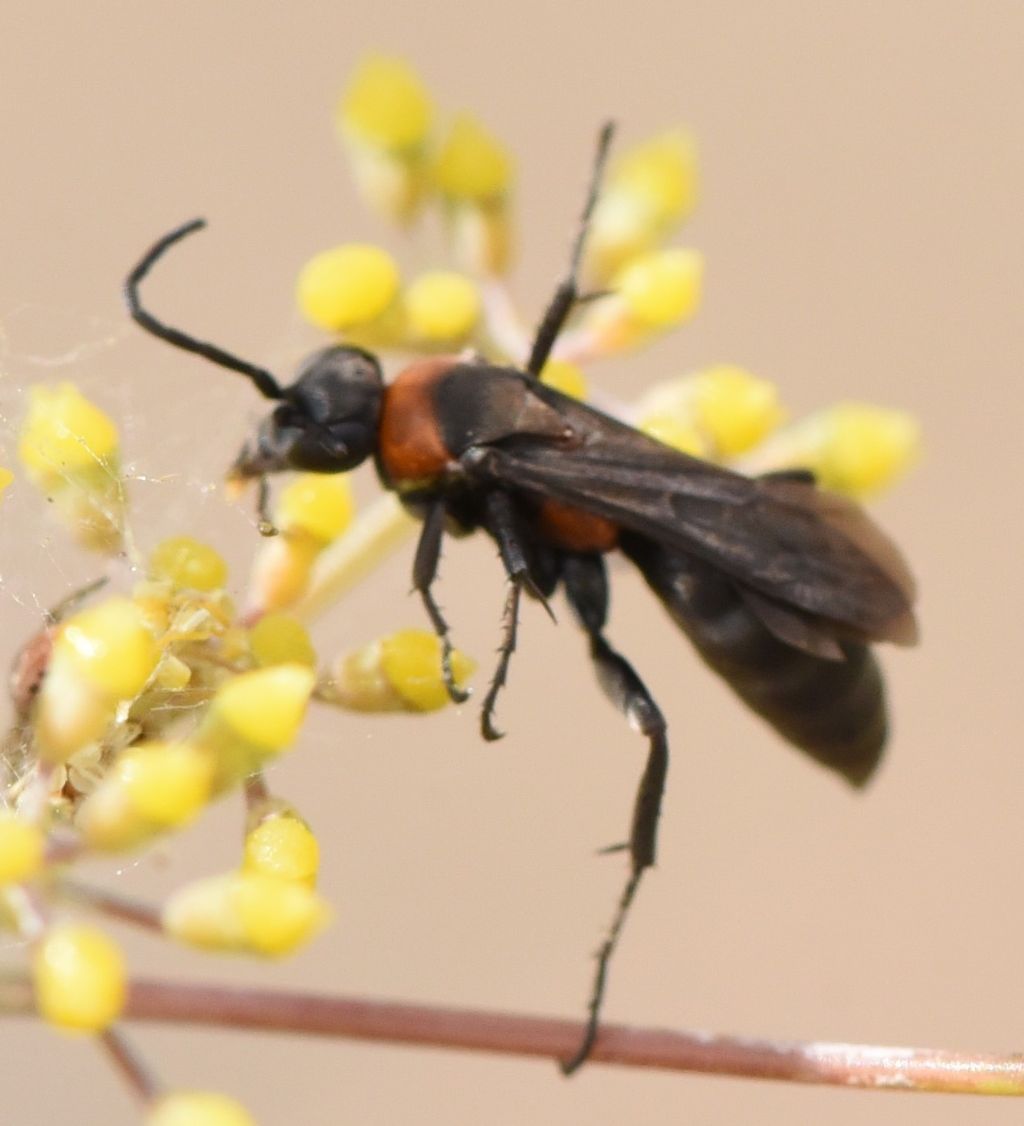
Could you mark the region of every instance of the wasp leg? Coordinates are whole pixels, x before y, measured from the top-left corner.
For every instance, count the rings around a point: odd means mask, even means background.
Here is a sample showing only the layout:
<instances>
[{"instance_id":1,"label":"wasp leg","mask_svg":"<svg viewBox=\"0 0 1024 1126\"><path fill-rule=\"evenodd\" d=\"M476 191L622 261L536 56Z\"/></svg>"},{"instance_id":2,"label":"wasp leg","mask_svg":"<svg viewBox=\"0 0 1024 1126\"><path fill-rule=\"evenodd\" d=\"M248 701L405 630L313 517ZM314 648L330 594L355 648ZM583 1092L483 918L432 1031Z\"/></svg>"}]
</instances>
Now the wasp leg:
<instances>
[{"instance_id":1,"label":"wasp leg","mask_svg":"<svg viewBox=\"0 0 1024 1126\"><path fill-rule=\"evenodd\" d=\"M607 578L603 561L598 555L567 556L563 566L563 579L568 599L589 639L591 656L604 692L634 728L649 739L648 759L637 791L629 839L630 871L605 938L597 953L597 966L588 1005L588 1018L582 1040L575 1054L561 1065L564 1074L570 1075L587 1059L596 1040L609 965L644 872L655 863L658 823L668 764L666 724L656 703L630 664L610 646L603 636L608 600Z\"/></svg>"},{"instance_id":2,"label":"wasp leg","mask_svg":"<svg viewBox=\"0 0 1024 1126\"><path fill-rule=\"evenodd\" d=\"M102 576L71 592L55 605L44 612L44 623L48 628L59 624L74 613L95 593L107 585L109 581L108 577Z\"/></svg>"},{"instance_id":3,"label":"wasp leg","mask_svg":"<svg viewBox=\"0 0 1024 1126\"><path fill-rule=\"evenodd\" d=\"M536 332L526 370L529 374L538 377L564 324L579 296L578 278L585 242L599 190L614 127L611 122L606 122L600 132L587 195L572 247L568 273L558 286Z\"/></svg>"},{"instance_id":4,"label":"wasp leg","mask_svg":"<svg viewBox=\"0 0 1024 1126\"><path fill-rule=\"evenodd\" d=\"M275 525L270 514L269 505L270 496L268 480L266 474L260 474L257 483L257 516L258 522L257 527L260 535L266 537L272 537L279 534L279 530Z\"/></svg>"},{"instance_id":5,"label":"wasp leg","mask_svg":"<svg viewBox=\"0 0 1024 1126\"><path fill-rule=\"evenodd\" d=\"M459 687L455 682L451 666L452 649L448 625L432 593L431 589L436 578L447 511L442 501L436 501L429 508L425 517L416 550L413 569L413 587L419 593L441 645L441 670L446 689L451 700L456 703L464 703L469 697L469 693Z\"/></svg>"},{"instance_id":6,"label":"wasp leg","mask_svg":"<svg viewBox=\"0 0 1024 1126\"><path fill-rule=\"evenodd\" d=\"M542 603L552 617L552 613L545 597L533 579L528 553L518 529L513 503L508 494L495 489L485 496L486 527L498 546L509 584L503 616L503 633L498 652L499 659L481 708L481 733L488 742L501 738L504 734L493 725L493 714L499 693L506 684L509 664L516 647L519 608L522 591L525 587Z\"/></svg>"}]
</instances>

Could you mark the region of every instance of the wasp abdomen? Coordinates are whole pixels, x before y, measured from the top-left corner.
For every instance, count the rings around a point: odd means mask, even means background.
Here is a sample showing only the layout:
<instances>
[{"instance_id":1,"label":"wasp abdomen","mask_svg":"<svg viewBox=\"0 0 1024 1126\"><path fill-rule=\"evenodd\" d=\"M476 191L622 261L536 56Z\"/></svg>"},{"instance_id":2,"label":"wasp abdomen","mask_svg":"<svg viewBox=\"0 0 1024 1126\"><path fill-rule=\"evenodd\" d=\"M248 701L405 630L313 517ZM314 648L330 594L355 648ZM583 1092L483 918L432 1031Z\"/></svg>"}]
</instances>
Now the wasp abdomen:
<instances>
[{"instance_id":1,"label":"wasp abdomen","mask_svg":"<svg viewBox=\"0 0 1024 1126\"><path fill-rule=\"evenodd\" d=\"M648 583L707 664L723 678L744 702L777 730L787 740L824 765L840 773L853 785L864 785L879 762L888 731L882 676L869 647L863 642L837 639L838 659L825 658L781 640L765 624L731 578L703 561L676 553L638 537L628 537L622 549L638 565Z\"/></svg>"}]
</instances>

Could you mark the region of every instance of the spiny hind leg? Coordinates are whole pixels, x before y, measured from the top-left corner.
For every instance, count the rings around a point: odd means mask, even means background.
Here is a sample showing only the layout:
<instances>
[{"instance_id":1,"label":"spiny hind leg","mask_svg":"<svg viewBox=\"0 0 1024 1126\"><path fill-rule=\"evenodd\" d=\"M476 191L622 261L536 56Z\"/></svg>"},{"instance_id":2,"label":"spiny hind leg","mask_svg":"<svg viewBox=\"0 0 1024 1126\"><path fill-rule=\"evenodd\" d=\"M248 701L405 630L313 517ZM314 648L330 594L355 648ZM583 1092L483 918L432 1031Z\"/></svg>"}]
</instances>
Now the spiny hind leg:
<instances>
[{"instance_id":1,"label":"spiny hind leg","mask_svg":"<svg viewBox=\"0 0 1024 1126\"><path fill-rule=\"evenodd\" d=\"M570 603L589 639L590 651L603 691L634 728L648 739L648 758L637 790L629 838L630 870L607 933L597 953L597 964L588 1005L588 1017L583 1036L575 1054L560 1066L568 1076L586 1061L596 1040L609 966L644 872L655 863L658 825L668 765L668 750L665 721L655 701L630 664L606 640L603 633L608 603L607 578L603 559L596 555L567 556L563 566L563 580Z\"/></svg>"}]
</instances>

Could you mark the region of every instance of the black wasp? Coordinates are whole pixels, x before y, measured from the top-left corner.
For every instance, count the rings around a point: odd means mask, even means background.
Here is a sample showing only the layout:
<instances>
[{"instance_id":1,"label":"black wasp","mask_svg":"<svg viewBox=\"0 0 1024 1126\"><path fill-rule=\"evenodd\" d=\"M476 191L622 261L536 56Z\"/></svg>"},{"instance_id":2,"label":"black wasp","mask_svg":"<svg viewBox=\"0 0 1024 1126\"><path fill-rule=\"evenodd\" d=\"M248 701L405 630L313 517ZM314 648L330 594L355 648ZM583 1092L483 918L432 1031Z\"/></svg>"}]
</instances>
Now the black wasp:
<instances>
[{"instance_id":1,"label":"black wasp","mask_svg":"<svg viewBox=\"0 0 1024 1126\"><path fill-rule=\"evenodd\" d=\"M273 374L162 323L140 305L139 284L166 250L205 223L196 219L168 233L146 253L125 282L128 307L140 326L165 341L247 376L275 406L235 461L233 475L259 479L282 470L346 472L373 455L380 478L422 521L412 578L442 643L443 674L452 699L464 699L452 680L448 627L432 593L444 531L483 529L497 544L509 583L498 664L481 709L484 738L499 737L491 719L515 643L521 593L546 601L561 587L585 635L602 689L650 744L627 843L631 870L598 959L585 1031L578 1050L562 1067L570 1073L588 1057L596 1037L608 963L644 871L655 863L657 827L668 762L665 718L631 664L612 647L604 634L609 598L605 555L616 549L630 559L708 665L786 739L858 787L870 778L888 735L883 682L869 643L886 640L910 645L916 637L912 579L896 548L855 504L815 488L813 474L799 470L750 478L683 454L541 383L538 376L579 297L577 275L613 128L602 129L588 194L567 271L542 320L523 370L455 356L415 361L385 385L377 358L359 347L327 346L306 359L293 383L284 387Z\"/></svg>"}]
</instances>

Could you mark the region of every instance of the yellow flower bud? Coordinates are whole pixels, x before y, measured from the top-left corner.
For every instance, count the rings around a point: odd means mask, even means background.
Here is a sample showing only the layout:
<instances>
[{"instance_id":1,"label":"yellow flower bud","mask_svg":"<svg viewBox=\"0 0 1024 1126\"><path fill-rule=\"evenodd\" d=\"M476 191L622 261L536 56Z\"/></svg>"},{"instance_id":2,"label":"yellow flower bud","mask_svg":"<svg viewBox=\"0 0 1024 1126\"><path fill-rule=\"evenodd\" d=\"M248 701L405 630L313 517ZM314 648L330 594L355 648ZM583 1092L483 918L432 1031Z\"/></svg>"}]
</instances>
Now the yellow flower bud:
<instances>
[{"instance_id":1,"label":"yellow flower bud","mask_svg":"<svg viewBox=\"0 0 1024 1126\"><path fill-rule=\"evenodd\" d=\"M549 359L541 372L541 382L577 399L584 400L587 394L587 385L585 375L578 366L570 362L557 359Z\"/></svg>"},{"instance_id":2,"label":"yellow flower bud","mask_svg":"<svg viewBox=\"0 0 1024 1126\"><path fill-rule=\"evenodd\" d=\"M166 902L162 915L163 928L174 938L194 946L228 952L244 952L270 956L284 956L312 938L326 924L329 913L326 903L310 888L303 884L255 872L239 872L210 877L185 885Z\"/></svg>"},{"instance_id":3,"label":"yellow flower bud","mask_svg":"<svg viewBox=\"0 0 1024 1126\"><path fill-rule=\"evenodd\" d=\"M613 276L632 258L655 248L693 208L697 191L696 149L693 138L683 130L673 130L649 140L626 153L613 167L596 206L587 247L588 272L600 283Z\"/></svg>"},{"instance_id":4,"label":"yellow flower bud","mask_svg":"<svg viewBox=\"0 0 1024 1126\"><path fill-rule=\"evenodd\" d=\"M134 808L144 817L159 825L174 826L190 821L205 805L210 795L212 768L208 755L199 749L186 743L175 744L149 743L130 748L119 756L111 774L111 781L123 787Z\"/></svg>"},{"instance_id":5,"label":"yellow flower bud","mask_svg":"<svg viewBox=\"0 0 1024 1126\"><path fill-rule=\"evenodd\" d=\"M244 869L248 871L315 886L319 862L319 847L316 838L305 822L290 812L281 812L266 817L247 833L245 841Z\"/></svg>"},{"instance_id":6,"label":"yellow flower bud","mask_svg":"<svg viewBox=\"0 0 1024 1126\"><path fill-rule=\"evenodd\" d=\"M300 665L288 664L243 673L226 682L218 691L211 706L221 722L230 727L239 737L270 752L286 747L293 741L301 724L313 685L313 675L309 669Z\"/></svg>"},{"instance_id":7,"label":"yellow flower bud","mask_svg":"<svg viewBox=\"0 0 1024 1126\"><path fill-rule=\"evenodd\" d=\"M385 677L412 710L433 711L446 706L450 699L441 674L441 646L436 634L408 628L381 640L381 664ZM451 654L452 673L457 685L462 687L475 668L475 664L457 650Z\"/></svg>"},{"instance_id":8,"label":"yellow flower bud","mask_svg":"<svg viewBox=\"0 0 1024 1126\"><path fill-rule=\"evenodd\" d=\"M139 609L129 599L111 598L75 615L63 624L55 642L55 655L65 656L82 678L97 689L114 699L130 699L140 691L152 673L159 655L153 636L146 627Z\"/></svg>"},{"instance_id":9,"label":"yellow flower bud","mask_svg":"<svg viewBox=\"0 0 1024 1126\"><path fill-rule=\"evenodd\" d=\"M39 826L26 820L10 810L0 810L0 886L22 882L30 879L40 871L44 862L45 838Z\"/></svg>"},{"instance_id":10,"label":"yellow flower bud","mask_svg":"<svg viewBox=\"0 0 1024 1126\"><path fill-rule=\"evenodd\" d=\"M760 442L782 422L784 415L775 385L735 366L719 365L700 373L696 378L694 389L694 411L698 426L710 437L717 452L724 457L732 457L745 452Z\"/></svg>"},{"instance_id":11,"label":"yellow flower bud","mask_svg":"<svg viewBox=\"0 0 1024 1126\"><path fill-rule=\"evenodd\" d=\"M214 768L209 753L188 744L147 743L139 745L123 752L96 790L90 794L78 811L76 822L87 842L95 848L113 850L133 847L166 829L187 824L199 813L210 797Z\"/></svg>"},{"instance_id":12,"label":"yellow flower bud","mask_svg":"<svg viewBox=\"0 0 1024 1126\"><path fill-rule=\"evenodd\" d=\"M110 554L120 549L123 535L124 495L120 473L117 431L110 419L68 382L55 387L39 386L30 389L29 411L19 438L19 456L31 480L46 494L59 518L84 547Z\"/></svg>"},{"instance_id":13,"label":"yellow flower bud","mask_svg":"<svg viewBox=\"0 0 1024 1126\"><path fill-rule=\"evenodd\" d=\"M302 597L308 588L314 564L326 545L324 541L304 533L295 531L263 541L253 560L249 584L249 595L254 608L262 610L278 610L292 605Z\"/></svg>"},{"instance_id":14,"label":"yellow flower bud","mask_svg":"<svg viewBox=\"0 0 1024 1126\"><path fill-rule=\"evenodd\" d=\"M101 736L113 721L119 704L136 696L152 675L159 652L138 608L126 599L114 598L72 616L60 627L36 704L35 729L41 756L49 763L63 762Z\"/></svg>"},{"instance_id":15,"label":"yellow flower bud","mask_svg":"<svg viewBox=\"0 0 1024 1126\"><path fill-rule=\"evenodd\" d=\"M849 402L840 404L826 412L822 445L815 466L821 485L854 497L869 496L885 488L912 465L920 454L920 429L915 419L907 413L866 404Z\"/></svg>"},{"instance_id":16,"label":"yellow flower bud","mask_svg":"<svg viewBox=\"0 0 1024 1126\"><path fill-rule=\"evenodd\" d=\"M609 178L609 189L626 193L645 204L656 223L663 229L685 217L694 209L697 193L697 167L696 146L692 135L680 129L673 129L654 137L626 152L616 163Z\"/></svg>"},{"instance_id":17,"label":"yellow flower bud","mask_svg":"<svg viewBox=\"0 0 1024 1126\"><path fill-rule=\"evenodd\" d=\"M31 476L44 488L63 479L93 473L98 469L103 473L116 475L118 464L118 435L116 427L106 414L83 396L73 384L65 382L54 387L40 385L30 388L29 413L23 426L19 443L19 457Z\"/></svg>"},{"instance_id":18,"label":"yellow flower bud","mask_svg":"<svg viewBox=\"0 0 1024 1126\"><path fill-rule=\"evenodd\" d=\"M331 332L340 332L370 324L382 316L393 303L399 291L400 279L398 268L388 253L377 246L361 244L348 244L316 254L301 270L297 286L297 298L300 310L307 320L318 327Z\"/></svg>"},{"instance_id":19,"label":"yellow flower bud","mask_svg":"<svg viewBox=\"0 0 1024 1126\"><path fill-rule=\"evenodd\" d=\"M37 1006L42 1017L51 1023L65 1029L95 1032L105 1029L118 1017L123 1007L126 993L124 962L119 948L101 931L83 925L65 924L53 928L43 937L34 951L32 967Z\"/></svg>"},{"instance_id":20,"label":"yellow flower bud","mask_svg":"<svg viewBox=\"0 0 1024 1126\"><path fill-rule=\"evenodd\" d=\"M481 302L477 286L463 275L448 271L432 271L419 275L404 293L404 306L409 329L413 336L427 342L451 342L464 340L475 328L481 312Z\"/></svg>"},{"instance_id":21,"label":"yellow flower bud","mask_svg":"<svg viewBox=\"0 0 1024 1126\"><path fill-rule=\"evenodd\" d=\"M339 659L317 685L317 698L325 702L362 712L431 711L445 707L450 701L441 672L440 644L435 634L422 630L410 629L385 637ZM475 669L475 662L455 649L450 657L455 682L462 688Z\"/></svg>"},{"instance_id":22,"label":"yellow flower bud","mask_svg":"<svg viewBox=\"0 0 1024 1126\"><path fill-rule=\"evenodd\" d=\"M239 1102L220 1093L201 1091L178 1091L159 1097L148 1109L143 1126L256 1126L255 1121Z\"/></svg>"},{"instance_id":23,"label":"yellow flower bud","mask_svg":"<svg viewBox=\"0 0 1024 1126\"><path fill-rule=\"evenodd\" d=\"M327 543L341 535L352 521L355 506L349 476L345 474L321 474L307 473L297 477L280 493L275 508L275 520L283 533L298 531L307 533L313 538Z\"/></svg>"},{"instance_id":24,"label":"yellow flower bud","mask_svg":"<svg viewBox=\"0 0 1024 1126\"><path fill-rule=\"evenodd\" d=\"M630 314L640 325L653 329L664 329L688 319L695 313L699 299L704 258L696 251L677 248L644 254L627 265L617 280L616 289L621 296Z\"/></svg>"},{"instance_id":25,"label":"yellow flower bud","mask_svg":"<svg viewBox=\"0 0 1024 1126\"><path fill-rule=\"evenodd\" d=\"M314 668L318 660L307 630L298 620L280 612L265 614L249 632L249 642L253 658L260 667L292 663Z\"/></svg>"},{"instance_id":26,"label":"yellow flower bud","mask_svg":"<svg viewBox=\"0 0 1024 1126\"><path fill-rule=\"evenodd\" d=\"M160 1097L148 1108L143 1126L256 1126L255 1121L239 1102L220 1093L200 1091L178 1091Z\"/></svg>"},{"instance_id":27,"label":"yellow flower bud","mask_svg":"<svg viewBox=\"0 0 1024 1126\"><path fill-rule=\"evenodd\" d=\"M373 54L360 63L338 105L337 124L342 133L372 146L387 149L403 149L414 148L424 143L432 121L433 109L429 95L415 71L403 60Z\"/></svg>"},{"instance_id":28,"label":"yellow flower bud","mask_svg":"<svg viewBox=\"0 0 1024 1126\"><path fill-rule=\"evenodd\" d=\"M0 496L13 481L13 473L5 467L0 466Z\"/></svg>"},{"instance_id":29,"label":"yellow flower bud","mask_svg":"<svg viewBox=\"0 0 1024 1126\"><path fill-rule=\"evenodd\" d=\"M259 769L266 761L287 749L298 734L315 681L315 675L311 669L297 664L281 664L236 675L220 686L194 739L195 743L213 753L217 760L216 789L222 789Z\"/></svg>"},{"instance_id":30,"label":"yellow flower bud","mask_svg":"<svg viewBox=\"0 0 1024 1126\"><path fill-rule=\"evenodd\" d=\"M222 557L211 547L189 536L179 536L166 539L156 546L150 556L149 573L154 579L166 579L175 587L210 592L223 588L227 579L227 566Z\"/></svg>"},{"instance_id":31,"label":"yellow flower bud","mask_svg":"<svg viewBox=\"0 0 1024 1126\"><path fill-rule=\"evenodd\" d=\"M503 196L509 188L512 171L511 157L503 145L475 118L466 113L456 118L438 155L435 167L435 180L440 192L451 199L480 202Z\"/></svg>"}]
</instances>

